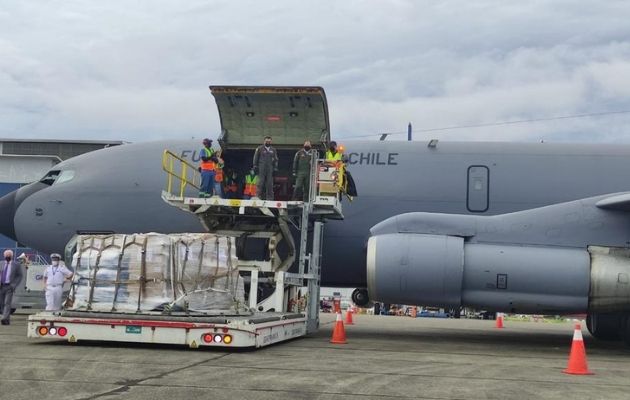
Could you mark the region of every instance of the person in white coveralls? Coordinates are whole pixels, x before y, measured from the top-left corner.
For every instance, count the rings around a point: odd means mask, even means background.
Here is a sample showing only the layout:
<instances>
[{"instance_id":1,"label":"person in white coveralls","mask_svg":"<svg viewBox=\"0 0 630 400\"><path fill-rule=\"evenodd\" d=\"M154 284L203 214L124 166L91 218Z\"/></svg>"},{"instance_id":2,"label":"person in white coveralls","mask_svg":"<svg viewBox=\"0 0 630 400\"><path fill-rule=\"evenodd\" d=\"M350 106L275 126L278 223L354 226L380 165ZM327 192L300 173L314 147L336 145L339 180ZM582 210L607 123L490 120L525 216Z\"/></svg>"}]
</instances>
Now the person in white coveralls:
<instances>
[{"instance_id":1,"label":"person in white coveralls","mask_svg":"<svg viewBox=\"0 0 630 400\"><path fill-rule=\"evenodd\" d=\"M48 265L44 273L44 281L46 305L46 311L57 311L61 310L62 306L63 285L66 279L70 279L73 274L65 265L60 264L61 256L55 252L51 256L51 265Z\"/></svg>"}]
</instances>

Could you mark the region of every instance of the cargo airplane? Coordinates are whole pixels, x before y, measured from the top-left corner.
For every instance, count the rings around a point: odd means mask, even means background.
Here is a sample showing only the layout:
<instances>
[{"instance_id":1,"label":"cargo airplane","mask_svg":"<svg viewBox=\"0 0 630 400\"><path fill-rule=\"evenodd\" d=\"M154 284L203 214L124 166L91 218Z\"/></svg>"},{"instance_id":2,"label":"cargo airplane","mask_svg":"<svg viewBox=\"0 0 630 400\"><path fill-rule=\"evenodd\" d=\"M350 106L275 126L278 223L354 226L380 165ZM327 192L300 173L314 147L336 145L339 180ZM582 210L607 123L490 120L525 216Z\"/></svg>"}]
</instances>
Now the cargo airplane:
<instances>
[{"instance_id":1,"label":"cargo airplane","mask_svg":"<svg viewBox=\"0 0 630 400\"><path fill-rule=\"evenodd\" d=\"M322 278L323 286L355 287L354 300L362 304L374 301L456 308L464 306L514 313L558 314L588 313L588 330L599 340L630 340L630 183L625 172L630 170L630 146L601 144L465 142L349 141L345 143L348 168L352 173L360 195L344 206L345 221L328 221L325 231ZM166 179L161 167L163 149L168 149L195 163L199 158L200 140L172 140L121 145L81 155L56 165L38 182L31 183L0 199L0 225L2 233L26 245L48 252L59 252L75 233L198 232L204 230L196 217L166 204L160 197ZM292 156L306 138L322 147L330 140L327 103L322 88L211 87L221 118L220 144L223 148L227 164L242 172L250 167L253 148L269 133L280 154L279 178L290 176ZM277 181L287 186L287 179Z\"/></svg>"}]
</instances>

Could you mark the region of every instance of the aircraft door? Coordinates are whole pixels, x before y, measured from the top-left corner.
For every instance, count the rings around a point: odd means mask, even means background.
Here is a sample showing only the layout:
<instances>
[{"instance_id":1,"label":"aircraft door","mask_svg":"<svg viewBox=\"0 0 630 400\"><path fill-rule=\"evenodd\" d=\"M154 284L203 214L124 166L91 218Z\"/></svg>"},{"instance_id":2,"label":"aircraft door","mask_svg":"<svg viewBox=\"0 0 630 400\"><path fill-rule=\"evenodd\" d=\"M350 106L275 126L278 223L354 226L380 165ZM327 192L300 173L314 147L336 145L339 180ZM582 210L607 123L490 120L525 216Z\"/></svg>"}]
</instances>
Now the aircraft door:
<instances>
[{"instance_id":1,"label":"aircraft door","mask_svg":"<svg viewBox=\"0 0 630 400\"><path fill-rule=\"evenodd\" d=\"M489 207L489 170L487 166L477 165L468 167L467 199L467 207L468 211L478 213L487 211Z\"/></svg>"}]
</instances>

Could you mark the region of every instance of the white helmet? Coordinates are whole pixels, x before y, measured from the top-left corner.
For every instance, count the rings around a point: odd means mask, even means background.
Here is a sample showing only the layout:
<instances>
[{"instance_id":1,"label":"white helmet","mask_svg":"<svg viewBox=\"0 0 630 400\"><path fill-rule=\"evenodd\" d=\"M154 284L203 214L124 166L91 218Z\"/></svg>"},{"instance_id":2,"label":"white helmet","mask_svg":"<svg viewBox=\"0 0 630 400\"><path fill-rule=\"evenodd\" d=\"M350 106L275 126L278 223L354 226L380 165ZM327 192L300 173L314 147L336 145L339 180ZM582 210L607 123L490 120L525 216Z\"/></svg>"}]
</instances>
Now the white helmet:
<instances>
[{"instance_id":1,"label":"white helmet","mask_svg":"<svg viewBox=\"0 0 630 400\"><path fill-rule=\"evenodd\" d=\"M58 258L56 259L61 260L61 258L62 258L60 254L56 253L52 253L50 256L52 260L53 259Z\"/></svg>"}]
</instances>

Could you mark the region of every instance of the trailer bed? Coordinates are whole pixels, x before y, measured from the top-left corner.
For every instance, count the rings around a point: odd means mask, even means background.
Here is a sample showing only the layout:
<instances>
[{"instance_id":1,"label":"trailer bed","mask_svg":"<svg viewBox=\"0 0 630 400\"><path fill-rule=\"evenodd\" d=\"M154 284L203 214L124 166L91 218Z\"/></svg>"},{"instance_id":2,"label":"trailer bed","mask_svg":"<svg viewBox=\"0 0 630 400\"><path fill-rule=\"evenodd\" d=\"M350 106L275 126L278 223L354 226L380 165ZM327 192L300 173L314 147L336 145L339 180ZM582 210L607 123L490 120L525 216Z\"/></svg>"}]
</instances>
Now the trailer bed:
<instances>
[{"instance_id":1,"label":"trailer bed","mask_svg":"<svg viewBox=\"0 0 630 400\"><path fill-rule=\"evenodd\" d=\"M208 347L241 348L257 348L300 337L306 334L306 315L299 313L279 313L271 312L224 316L136 314L65 311L60 313L42 312L28 317L28 337L42 339L63 339L73 343L80 341L104 341L177 345L185 345L191 348Z\"/></svg>"}]
</instances>

